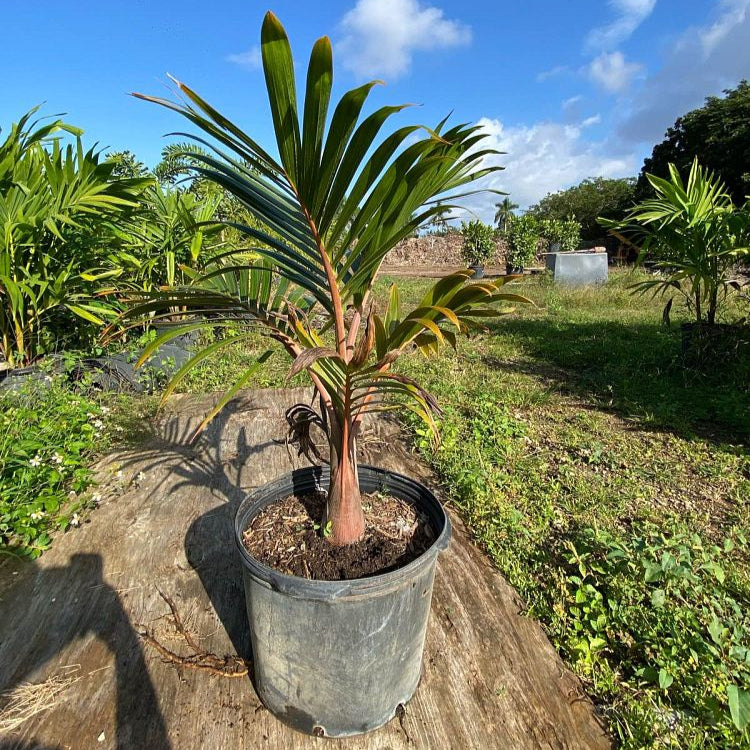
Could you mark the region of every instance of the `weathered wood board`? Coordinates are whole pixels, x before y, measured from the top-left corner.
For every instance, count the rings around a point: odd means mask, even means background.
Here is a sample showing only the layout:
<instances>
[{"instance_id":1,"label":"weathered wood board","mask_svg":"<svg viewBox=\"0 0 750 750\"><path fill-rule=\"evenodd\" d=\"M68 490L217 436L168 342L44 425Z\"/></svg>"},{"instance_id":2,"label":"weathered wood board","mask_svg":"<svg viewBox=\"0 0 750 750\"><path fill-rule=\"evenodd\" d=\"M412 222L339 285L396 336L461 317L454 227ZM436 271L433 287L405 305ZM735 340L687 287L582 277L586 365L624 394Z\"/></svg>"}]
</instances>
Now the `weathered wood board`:
<instances>
[{"instance_id":1,"label":"weathered wood board","mask_svg":"<svg viewBox=\"0 0 750 750\"><path fill-rule=\"evenodd\" d=\"M247 491L293 468L284 444L283 410L310 394L299 390L248 391L230 404L194 447L186 439L213 402L213 397L176 397L142 446L118 450L101 463L105 499L83 527L57 537L53 549L31 564L4 563L0 568L0 691L57 677L71 681L49 707L0 738L0 750L116 748L120 750L198 750L323 747L326 743L347 750L581 748L606 748L610 745L578 681L564 666L538 624L522 615L515 593L471 542L455 513L454 543L439 560L422 682L404 715L376 732L343 741L306 737L277 722L259 703L249 678L229 679L168 665L137 636L140 624L153 629L164 644L179 652L184 644L174 630L159 589L171 596L203 649L250 657L241 578L232 535L233 512ZM426 468L404 448L395 424L381 419L372 425L362 447L365 460L433 483Z\"/></svg>"}]
</instances>

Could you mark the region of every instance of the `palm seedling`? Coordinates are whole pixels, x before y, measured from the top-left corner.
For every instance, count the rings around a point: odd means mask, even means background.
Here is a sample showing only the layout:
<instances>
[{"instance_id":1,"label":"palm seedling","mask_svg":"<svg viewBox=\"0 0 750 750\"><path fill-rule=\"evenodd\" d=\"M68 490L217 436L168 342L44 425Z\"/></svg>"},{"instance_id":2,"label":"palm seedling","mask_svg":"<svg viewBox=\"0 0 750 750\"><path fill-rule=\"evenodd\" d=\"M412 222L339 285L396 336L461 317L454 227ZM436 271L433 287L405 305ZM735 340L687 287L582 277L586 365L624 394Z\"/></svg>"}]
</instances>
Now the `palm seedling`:
<instances>
[{"instance_id":1,"label":"palm seedling","mask_svg":"<svg viewBox=\"0 0 750 750\"><path fill-rule=\"evenodd\" d=\"M29 364L43 352L43 338L52 336L51 323L52 314L69 313L92 324L101 324L109 308L91 297L91 277L86 273L100 258L99 251L113 219L138 205L138 195L149 181L142 179L118 179L113 176L114 162L104 161L94 149L84 150L80 137L81 131L58 120L44 124L32 120L35 108L18 120L0 145L0 355L12 366ZM61 145L57 135L64 132L75 135L75 144Z\"/></svg>"},{"instance_id":2,"label":"palm seedling","mask_svg":"<svg viewBox=\"0 0 750 750\"><path fill-rule=\"evenodd\" d=\"M195 171L235 196L266 227L232 222L252 247L223 251L190 286L140 296L127 314L131 319L178 308L192 321L162 335L144 353L144 359L163 343L191 327L227 326L229 333L201 351L177 373L167 392L198 363L260 330L292 356L291 375L307 370L317 393L319 410L303 404L289 412L293 433L305 444L315 424L327 434L331 474L325 525L333 544L346 545L363 537L364 519L358 483L356 445L365 415L396 407L411 409L432 426L437 403L416 381L392 369L400 355L416 349L428 355L444 344L455 345L457 334L480 326L482 319L502 312L494 303L527 300L501 290L504 280L469 283L469 269L438 280L414 310L403 311L396 286L382 309L373 299L373 285L387 251L465 194L460 189L498 169L483 166L483 158L494 151L482 148L483 135L477 126L439 124L433 129L414 125L402 126L378 141L380 130L404 106L386 106L359 120L373 81L345 93L328 118L332 83L332 50L328 37L319 38L311 51L303 109L299 112L293 62L287 35L276 17L268 12L262 26L262 61L278 151L277 157L179 81L182 103L138 95L180 113L209 137L197 139L212 155L194 154ZM269 349L230 388L204 424L247 382L256 368L272 354Z\"/></svg>"},{"instance_id":3,"label":"palm seedling","mask_svg":"<svg viewBox=\"0 0 750 750\"><path fill-rule=\"evenodd\" d=\"M750 210L735 207L723 184L719 178L700 166L696 158L685 183L674 165L669 165L670 179L646 175L656 195L633 207L622 221L599 219L616 236L626 235L640 247L639 263L652 258L661 275L635 284L634 291L658 294L676 293L683 296L697 323L714 324L721 304L732 291L740 287L732 271L743 257L748 258L750 238ZM667 321L672 302L671 297L663 314Z\"/></svg>"}]
</instances>

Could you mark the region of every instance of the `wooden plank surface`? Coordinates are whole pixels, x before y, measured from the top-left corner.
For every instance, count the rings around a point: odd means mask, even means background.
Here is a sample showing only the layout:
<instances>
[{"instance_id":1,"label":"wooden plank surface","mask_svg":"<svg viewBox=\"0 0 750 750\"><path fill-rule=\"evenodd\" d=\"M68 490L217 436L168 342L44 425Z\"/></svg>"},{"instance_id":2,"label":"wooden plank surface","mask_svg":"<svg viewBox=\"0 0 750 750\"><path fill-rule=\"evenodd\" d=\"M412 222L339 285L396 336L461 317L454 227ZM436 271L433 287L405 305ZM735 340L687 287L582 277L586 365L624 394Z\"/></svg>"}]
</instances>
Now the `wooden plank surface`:
<instances>
[{"instance_id":1,"label":"wooden plank surface","mask_svg":"<svg viewBox=\"0 0 750 750\"><path fill-rule=\"evenodd\" d=\"M0 570L0 691L30 683L61 687L48 708L0 737L0 750L64 749L170 750L340 747L344 750L606 748L610 745L577 679L563 665L538 624L518 613L521 607L514 592L473 544L454 513L454 542L439 561L421 685L401 718L359 739L329 740L304 736L279 723L259 702L248 678L228 679L165 664L138 636L139 626L148 626L170 649L185 651L158 590L171 596L200 647L215 653L250 656L241 577L232 535L233 512L248 490L290 470L294 464L283 445L285 407L309 397L309 391L248 391L230 404L194 447L186 440L216 397L176 397L142 446L118 450L101 462L104 500L83 527L57 537L52 550L33 563L4 562ZM363 460L434 483L425 467L404 447L394 422L379 419L366 432L362 448Z\"/></svg>"}]
</instances>

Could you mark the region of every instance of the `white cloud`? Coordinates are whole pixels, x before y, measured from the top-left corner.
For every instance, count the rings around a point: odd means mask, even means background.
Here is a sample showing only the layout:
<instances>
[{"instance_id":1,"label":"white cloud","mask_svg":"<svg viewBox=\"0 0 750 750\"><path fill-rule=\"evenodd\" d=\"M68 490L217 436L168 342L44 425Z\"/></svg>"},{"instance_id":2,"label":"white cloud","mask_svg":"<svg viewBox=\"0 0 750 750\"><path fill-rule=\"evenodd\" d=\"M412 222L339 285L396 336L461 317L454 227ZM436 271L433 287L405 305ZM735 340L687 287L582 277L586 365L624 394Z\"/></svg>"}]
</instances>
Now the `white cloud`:
<instances>
[{"instance_id":1,"label":"white cloud","mask_svg":"<svg viewBox=\"0 0 750 750\"><path fill-rule=\"evenodd\" d=\"M592 118L577 125L568 125L557 122L541 122L530 125L506 126L497 119L482 118L478 123L489 136L481 144L482 148L488 147L506 153L485 158L486 165L503 165L505 169L487 178L484 186L509 193L512 199L523 208L537 202L547 194L575 184L588 177L621 177L636 174L640 165L635 153L612 154L610 144L605 142L591 142L582 137L583 128L593 124ZM495 194L482 194L467 202L467 207L487 221L491 221L498 198Z\"/></svg>"},{"instance_id":2,"label":"white cloud","mask_svg":"<svg viewBox=\"0 0 750 750\"><path fill-rule=\"evenodd\" d=\"M248 70L256 70L262 68L262 61L260 47L256 46L245 52L228 55L225 59L228 61Z\"/></svg>"},{"instance_id":3,"label":"white cloud","mask_svg":"<svg viewBox=\"0 0 750 750\"><path fill-rule=\"evenodd\" d=\"M566 73L570 70L569 66L565 65L559 65L549 69L541 72L537 74L536 79L539 82L543 82L547 80L561 75Z\"/></svg>"},{"instance_id":4,"label":"white cloud","mask_svg":"<svg viewBox=\"0 0 750 750\"><path fill-rule=\"evenodd\" d=\"M698 32L698 36L705 56L711 55L718 45L731 33L734 28L745 20L750 2L746 0L724 0L721 4L724 11L714 23Z\"/></svg>"},{"instance_id":5,"label":"white cloud","mask_svg":"<svg viewBox=\"0 0 750 750\"><path fill-rule=\"evenodd\" d=\"M609 4L618 15L613 22L605 26L594 28L589 34L586 41L586 47L590 50L607 50L612 49L622 42L628 39L634 32L648 17L652 12L656 4L656 0L610 0Z\"/></svg>"},{"instance_id":6,"label":"white cloud","mask_svg":"<svg viewBox=\"0 0 750 750\"><path fill-rule=\"evenodd\" d=\"M583 99L583 95L576 95L564 100L561 105L563 110L569 110L577 107L577 106Z\"/></svg>"},{"instance_id":7,"label":"white cloud","mask_svg":"<svg viewBox=\"0 0 750 750\"><path fill-rule=\"evenodd\" d=\"M627 142L657 142L680 115L702 105L707 96L720 94L724 88L735 87L743 77L747 79L750 65L750 0L721 0L714 5L714 19L705 25L689 29L678 38L661 69L647 78L637 92L632 108L618 128L619 135Z\"/></svg>"},{"instance_id":8,"label":"white cloud","mask_svg":"<svg viewBox=\"0 0 750 750\"><path fill-rule=\"evenodd\" d=\"M441 49L469 44L471 40L471 29L458 21L446 19L442 10L436 7L422 5L416 0L358 0L357 4L342 18L341 26L344 36L337 46L344 66L360 77L387 76L394 78L409 71L414 51Z\"/></svg>"},{"instance_id":9,"label":"white cloud","mask_svg":"<svg viewBox=\"0 0 750 750\"><path fill-rule=\"evenodd\" d=\"M601 116L597 112L597 114L589 117L585 119L581 122L581 127L584 128L590 127L597 124L601 124Z\"/></svg>"},{"instance_id":10,"label":"white cloud","mask_svg":"<svg viewBox=\"0 0 750 750\"><path fill-rule=\"evenodd\" d=\"M634 77L643 71L643 65L633 62L628 62L622 52L617 51L610 53L605 52L596 57L587 67L587 71L591 79L605 90L611 93L620 93L628 89Z\"/></svg>"}]
</instances>

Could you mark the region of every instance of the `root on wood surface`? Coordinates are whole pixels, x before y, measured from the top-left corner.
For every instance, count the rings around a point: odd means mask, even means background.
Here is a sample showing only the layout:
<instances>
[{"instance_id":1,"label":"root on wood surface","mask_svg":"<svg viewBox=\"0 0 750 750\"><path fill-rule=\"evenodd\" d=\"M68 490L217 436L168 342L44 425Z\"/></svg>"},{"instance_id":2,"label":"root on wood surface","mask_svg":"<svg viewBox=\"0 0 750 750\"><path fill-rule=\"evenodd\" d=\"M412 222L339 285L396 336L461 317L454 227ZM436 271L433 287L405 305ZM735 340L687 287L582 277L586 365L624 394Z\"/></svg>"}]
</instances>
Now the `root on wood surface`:
<instances>
[{"instance_id":1,"label":"root on wood surface","mask_svg":"<svg viewBox=\"0 0 750 750\"><path fill-rule=\"evenodd\" d=\"M247 676L251 666L251 662L236 655L228 655L220 656L202 649L198 645L195 638L185 626L174 602L171 597L159 590L159 594L169 607L174 628L182 637L191 653L184 655L176 653L162 644L146 626L138 625L138 634L147 645L157 651L165 662L181 667L207 672L212 675L229 678L241 678Z\"/></svg>"}]
</instances>

